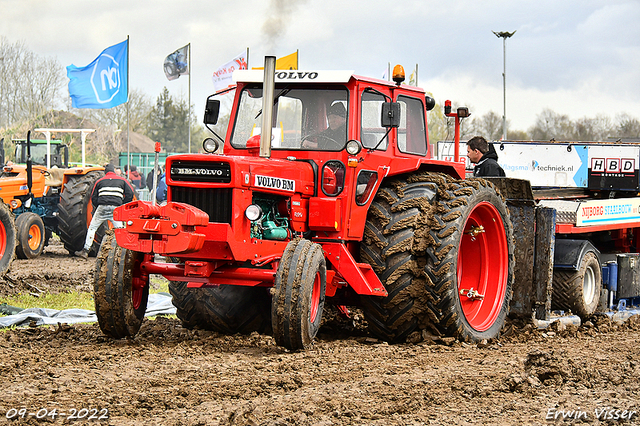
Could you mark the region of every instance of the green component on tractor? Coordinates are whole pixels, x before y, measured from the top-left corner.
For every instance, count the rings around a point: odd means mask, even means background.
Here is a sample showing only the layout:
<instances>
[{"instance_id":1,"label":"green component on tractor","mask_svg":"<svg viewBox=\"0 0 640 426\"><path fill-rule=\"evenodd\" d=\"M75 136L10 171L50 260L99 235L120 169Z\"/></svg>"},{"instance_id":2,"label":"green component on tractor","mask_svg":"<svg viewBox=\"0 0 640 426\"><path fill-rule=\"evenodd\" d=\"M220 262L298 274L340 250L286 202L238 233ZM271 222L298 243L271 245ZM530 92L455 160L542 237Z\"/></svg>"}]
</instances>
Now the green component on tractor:
<instances>
[{"instance_id":1,"label":"green component on tractor","mask_svg":"<svg viewBox=\"0 0 640 426\"><path fill-rule=\"evenodd\" d=\"M263 194L255 194L253 198L253 205L258 206L261 212L258 218L251 222L251 238L271 240L286 240L290 235L288 218L282 215L279 210L279 206L286 201L277 197L270 197Z\"/></svg>"}]
</instances>

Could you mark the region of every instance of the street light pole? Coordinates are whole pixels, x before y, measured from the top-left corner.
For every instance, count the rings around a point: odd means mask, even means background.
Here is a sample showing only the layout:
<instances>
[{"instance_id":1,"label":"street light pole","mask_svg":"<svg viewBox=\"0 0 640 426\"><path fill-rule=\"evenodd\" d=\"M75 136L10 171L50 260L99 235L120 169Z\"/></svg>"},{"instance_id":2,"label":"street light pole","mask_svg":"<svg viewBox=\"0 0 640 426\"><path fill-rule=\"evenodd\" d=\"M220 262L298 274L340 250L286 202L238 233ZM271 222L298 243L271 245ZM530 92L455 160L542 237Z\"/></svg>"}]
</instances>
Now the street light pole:
<instances>
[{"instance_id":1,"label":"street light pole","mask_svg":"<svg viewBox=\"0 0 640 426\"><path fill-rule=\"evenodd\" d=\"M506 111L506 39L514 35L516 31L510 32L498 32L492 31L496 36L503 39L503 93L503 105L504 109L503 116L503 140L507 139Z\"/></svg>"}]
</instances>

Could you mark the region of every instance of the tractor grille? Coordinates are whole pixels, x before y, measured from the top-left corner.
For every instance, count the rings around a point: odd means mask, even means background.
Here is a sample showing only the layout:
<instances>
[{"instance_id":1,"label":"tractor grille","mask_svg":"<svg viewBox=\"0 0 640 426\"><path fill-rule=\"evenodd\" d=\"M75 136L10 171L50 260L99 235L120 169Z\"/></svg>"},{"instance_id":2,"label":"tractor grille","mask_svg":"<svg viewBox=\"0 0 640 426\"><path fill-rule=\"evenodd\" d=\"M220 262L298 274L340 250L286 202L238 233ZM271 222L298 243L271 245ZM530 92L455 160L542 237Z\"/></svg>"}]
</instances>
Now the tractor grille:
<instances>
[{"instance_id":1,"label":"tractor grille","mask_svg":"<svg viewBox=\"0 0 640 426\"><path fill-rule=\"evenodd\" d=\"M232 212L232 188L196 188L173 186L171 189L171 200L175 202L182 202L193 206L205 212L209 215L209 222L220 223L227 223L231 224Z\"/></svg>"}]
</instances>

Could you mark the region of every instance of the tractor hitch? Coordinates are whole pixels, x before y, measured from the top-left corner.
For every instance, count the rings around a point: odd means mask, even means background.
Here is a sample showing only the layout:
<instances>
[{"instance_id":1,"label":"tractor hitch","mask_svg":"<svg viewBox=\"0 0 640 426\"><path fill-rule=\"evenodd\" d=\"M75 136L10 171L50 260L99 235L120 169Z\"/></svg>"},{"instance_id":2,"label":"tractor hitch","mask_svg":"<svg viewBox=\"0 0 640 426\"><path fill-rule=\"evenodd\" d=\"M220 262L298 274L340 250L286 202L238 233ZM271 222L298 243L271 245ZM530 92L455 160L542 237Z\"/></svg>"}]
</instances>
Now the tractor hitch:
<instances>
[{"instance_id":1,"label":"tractor hitch","mask_svg":"<svg viewBox=\"0 0 640 426\"><path fill-rule=\"evenodd\" d=\"M174 254L180 254L195 252L201 249L205 240L206 235L196 232L196 226L207 226L209 217L206 213L188 204L172 202L159 206L146 201L135 201L119 207L114 210L114 220L124 222L124 228L117 228L115 232L117 241L120 246L133 251L145 253Z\"/></svg>"}]
</instances>

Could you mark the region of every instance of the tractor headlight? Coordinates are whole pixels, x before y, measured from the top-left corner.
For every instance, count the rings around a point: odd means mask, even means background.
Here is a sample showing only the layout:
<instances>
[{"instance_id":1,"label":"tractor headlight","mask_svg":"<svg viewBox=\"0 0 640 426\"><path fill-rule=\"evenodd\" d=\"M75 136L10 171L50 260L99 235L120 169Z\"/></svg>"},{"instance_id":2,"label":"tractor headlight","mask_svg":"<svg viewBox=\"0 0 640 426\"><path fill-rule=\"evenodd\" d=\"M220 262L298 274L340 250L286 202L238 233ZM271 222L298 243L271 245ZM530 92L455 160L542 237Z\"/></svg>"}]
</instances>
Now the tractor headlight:
<instances>
[{"instance_id":1,"label":"tractor headlight","mask_svg":"<svg viewBox=\"0 0 640 426\"><path fill-rule=\"evenodd\" d=\"M351 155L356 155L361 151L362 147L360 143L358 141L354 140L349 140L347 143L346 148L347 152Z\"/></svg>"},{"instance_id":2,"label":"tractor headlight","mask_svg":"<svg viewBox=\"0 0 640 426\"><path fill-rule=\"evenodd\" d=\"M259 206L255 204L251 204L246 208L245 212L245 216L252 222L257 220L261 218L262 216L262 210Z\"/></svg>"},{"instance_id":3,"label":"tractor headlight","mask_svg":"<svg viewBox=\"0 0 640 426\"><path fill-rule=\"evenodd\" d=\"M216 151L217 150L219 146L218 142L211 138L206 138L203 142L203 147L204 151L208 153L212 153Z\"/></svg>"}]
</instances>

